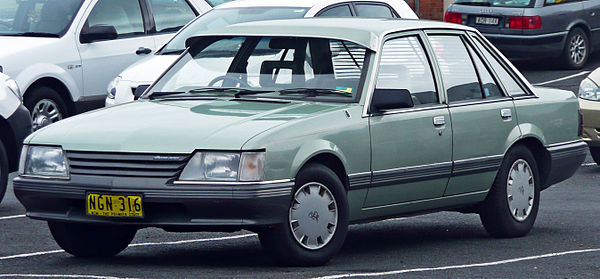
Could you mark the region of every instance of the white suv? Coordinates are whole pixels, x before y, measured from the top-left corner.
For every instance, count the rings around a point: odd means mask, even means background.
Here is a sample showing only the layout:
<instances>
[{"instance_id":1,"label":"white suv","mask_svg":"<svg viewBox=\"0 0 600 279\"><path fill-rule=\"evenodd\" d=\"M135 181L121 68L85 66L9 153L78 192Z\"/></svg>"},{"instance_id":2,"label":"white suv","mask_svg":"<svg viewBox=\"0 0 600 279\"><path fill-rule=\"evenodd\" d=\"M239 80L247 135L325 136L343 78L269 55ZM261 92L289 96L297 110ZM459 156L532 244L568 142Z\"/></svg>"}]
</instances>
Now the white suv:
<instances>
[{"instance_id":1,"label":"white suv","mask_svg":"<svg viewBox=\"0 0 600 279\"><path fill-rule=\"evenodd\" d=\"M225 1L201 0L0 0L0 71L14 78L22 89L25 106L31 111L34 122L34 130L68 116L91 109L103 106L107 84L126 67L151 53L166 42L172 35L188 22L211 8L211 4L218 4Z\"/></svg>"},{"instance_id":2,"label":"white suv","mask_svg":"<svg viewBox=\"0 0 600 279\"><path fill-rule=\"evenodd\" d=\"M372 0L366 1L362 0L264 0L239 0L220 5L207 13L200 16L179 31L170 41L154 54L130 66L114 79L108 86L106 100L107 106L133 101L139 97L149 86L156 79L170 66L185 49L185 40L194 35L207 30L237 23L262 20L297 18L306 17L354 17L401 18L417 19L416 15L403 0Z\"/></svg>"}]
</instances>

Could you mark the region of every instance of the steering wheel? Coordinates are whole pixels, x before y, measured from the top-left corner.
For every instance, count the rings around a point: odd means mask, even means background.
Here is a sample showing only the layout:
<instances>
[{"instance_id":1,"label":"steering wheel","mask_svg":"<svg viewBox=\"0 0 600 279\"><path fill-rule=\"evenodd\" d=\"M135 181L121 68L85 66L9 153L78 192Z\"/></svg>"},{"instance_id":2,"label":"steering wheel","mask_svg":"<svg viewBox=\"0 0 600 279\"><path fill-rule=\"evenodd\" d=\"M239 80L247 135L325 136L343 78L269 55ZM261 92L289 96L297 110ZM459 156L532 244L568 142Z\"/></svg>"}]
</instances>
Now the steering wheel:
<instances>
[{"instance_id":1,"label":"steering wheel","mask_svg":"<svg viewBox=\"0 0 600 279\"><path fill-rule=\"evenodd\" d=\"M217 82L223 81L223 83L220 87L224 87L225 82L228 81L232 81L234 86L235 85L244 86L248 86L247 82L243 82L243 81L226 75L222 75L213 79L210 83L209 81L208 87L214 87Z\"/></svg>"}]
</instances>

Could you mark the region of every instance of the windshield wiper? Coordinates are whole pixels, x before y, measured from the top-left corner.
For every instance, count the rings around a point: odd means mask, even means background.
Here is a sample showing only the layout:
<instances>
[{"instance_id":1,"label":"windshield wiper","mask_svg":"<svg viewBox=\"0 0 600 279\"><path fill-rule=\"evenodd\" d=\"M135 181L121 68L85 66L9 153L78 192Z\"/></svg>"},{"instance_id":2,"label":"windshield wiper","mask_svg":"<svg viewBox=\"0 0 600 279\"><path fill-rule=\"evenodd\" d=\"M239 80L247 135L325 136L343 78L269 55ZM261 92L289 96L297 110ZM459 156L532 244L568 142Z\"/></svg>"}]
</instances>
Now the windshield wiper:
<instances>
[{"instance_id":1,"label":"windshield wiper","mask_svg":"<svg viewBox=\"0 0 600 279\"><path fill-rule=\"evenodd\" d=\"M155 92L149 95L149 99L153 100L161 97L175 95L183 94L206 93L233 93L234 97L238 98L243 95L247 95L264 93L273 92L272 90L268 91L264 90L255 90L239 88L229 87L223 87L225 88L217 87L214 88L210 87L205 88L199 88L190 90L186 92Z\"/></svg>"},{"instance_id":2,"label":"windshield wiper","mask_svg":"<svg viewBox=\"0 0 600 279\"><path fill-rule=\"evenodd\" d=\"M463 5L480 6L491 6L491 3L489 2L455 2L455 4Z\"/></svg>"},{"instance_id":3,"label":"windshield wiper","mask_svg":"<svg viewBox=\"0 0 600 279\"><path fill-rule=\"evenodd\" d=\"M334 95L348 97L352 98L354 96L350 93L345 91L332 89L327 89L305 88L292 88L290 89L286 89L278 91L280 95L302 94L308 97L316 97L320 95Z\"/></svg>"},{"instance_id":4,"label":"windshield wiper","mask_svg":"<svg viewBox=\"0 0 600 279\"><path fill-rule=\"evenodd\" d=\"M37 37L46 37L59 38L60 36L59 34L43 32L24 32L20 33L8 34L3 34L1 35L12 36L18 36Z\"/></svg>"}]
</instances>

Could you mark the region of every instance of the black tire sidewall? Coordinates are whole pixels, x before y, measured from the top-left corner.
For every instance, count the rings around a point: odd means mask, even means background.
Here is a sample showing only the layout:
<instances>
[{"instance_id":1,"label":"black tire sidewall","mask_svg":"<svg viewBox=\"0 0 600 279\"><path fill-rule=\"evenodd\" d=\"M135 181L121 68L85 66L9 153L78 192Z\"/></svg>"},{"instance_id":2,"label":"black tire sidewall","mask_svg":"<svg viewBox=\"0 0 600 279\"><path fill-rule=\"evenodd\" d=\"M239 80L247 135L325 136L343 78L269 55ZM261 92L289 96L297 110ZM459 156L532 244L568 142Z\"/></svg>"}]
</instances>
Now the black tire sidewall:
<instances>
[{"instance_id":1,"label":"black tire sidewall","mask_svg":"<svg viewBox=\"0 0 600 279\"><path fill-rule=\"evenodd\" d=\"M600 166L600 147L590 147L590 152L592 157L596 164Z\"/></svg>"},{"instance_id":2,"label":"black tire sidewall","mask_svg":"<svg viewBox=\"0 0 600 279\"><path fill-rule=\"evenodd\" d=\"M8 156L6 150L2 141L0 141L0 203L1 203L6 192L8 184L9 168L8 160Z\"/></svg>"},{"instance_id":3,"label":"black tire sidewall","mask_svg":"<svg viewBox=\"0 0 600 279\"><path fill-rule=\"evenodd\" d=\"M564 65L569 69L581 69L587 62L589 58L591 49L588 36L584 30L580 28L573 28L569 33L566 39L563 54ZM586 56L581 64L576 64L571 60L570 56L570 52L569 48L571 39L576 34L581 34L584 39L586 46Z\"/></svg>"},{"instance_id":4,"label":"black tire sidewall","mask_svg":"<svg viewBox=\"0 0 600 279\"><path fill-rule=\"evenodd\" d=\"M295 187L290 200L290 207L294 194L304 185L311 182L317 182L322 184L330 190L336 201L338 209L338 222L335 233L329 243L321 249L315 250L310 250L305 248L298 244L292 233L287 217L289 213L286 211L286 222L270 229L259 232L260 241L264 248L274 256L277 261L285 265L298 266L312 266L325 264L341 250L346 237L348 228L349 212L346 192L343 185L337 175L332 170L321 164L310 164L303 168L298 174L296 178Z\"/></svg>"},{"instance_id":5,"label":"black tire sidewall","mask_svg":"<svg viewBox=\"0 0 600 279\"><path fill-rule=\"evenodd\" d=\"M519 145L510 149L506 155L492 187L482 206L480 213L481 219L487 231L494 237L504 237L508 238L524 236L531 230L535 222L539 208L541 183L538 168L534 157L529 149L523 146ZM507 195L507 182L510 169L515 162L520 159L526 160L533 172L535 189L534 190L534 200L532 209L528 217L523 221L518 221L513 217L509 207Z\"/></svg>"},{"instance_id":6,"label":"black tire sidewall","mask_svg":"<svg viewBox=\"0 0 600 279\"><path fill-rule=\"evenodd\" d=\"M94 225L78 223L57 222L49 221L48 224L50 231L57 244L68 253L80 257L108 257L116 255L125 249L131 242L135 236L137 229L126 227L122 227L98 225Z\"/></svg>"},{"instance_id":7,"label":"black tire sidewall","mask_svg":"<svg viewBox=\"0 0 600 279\"><path fill-rule=\"evenodd\" d=\"M24 101L25 105L32 114L34 107L40 100L47 99L52 100L58 107L63 119L71 115L65 102L58 92L54 89L50 87L44 86L38 86L40 87L33 88L30 93L26 94Z\"/></svg>"}]
</instances>

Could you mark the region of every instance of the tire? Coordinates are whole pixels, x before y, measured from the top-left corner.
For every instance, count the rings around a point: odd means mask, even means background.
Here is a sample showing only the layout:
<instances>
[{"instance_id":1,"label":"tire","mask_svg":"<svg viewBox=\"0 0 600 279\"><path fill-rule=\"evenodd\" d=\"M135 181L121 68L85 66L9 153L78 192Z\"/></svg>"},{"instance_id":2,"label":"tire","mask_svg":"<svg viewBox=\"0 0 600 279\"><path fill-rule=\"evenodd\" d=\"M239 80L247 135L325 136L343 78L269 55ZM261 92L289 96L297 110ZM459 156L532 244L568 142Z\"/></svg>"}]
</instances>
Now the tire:
<instances>
[{"instance_id":1,"label":"tire","mask_svg":"<svg viewBox=\"0 0 600 279\"><path fill-rule=\"evenodd\" d=\"M600 166L600 147L590 147L590 152L592 157L596 164Z\"/></svg>"},{"instance_id":2,"label":"tire","mask_svg":"<svg viewBox=\"0 0 600 279\"><path fill-rule=\"evenodd\" d=\"M590 48L589 39L587 35L583 29L579 28L573 28L569 33L566 40L563 52L563 62L564 66L568 69L579 69L583 67L586 63L589 57L590 53Z\"/></svg>"},{"instance_id":3,"label":"tire","mask_svg":"<svg viewBox=\"0 0 600 279\"><path fill-rule=\"evenodd\" d=\"M25 97L24 103L31 113L33 124L33 130L35 131L48 125L58 121L67 117L70 115L65 102L57 91L51 87L41 86L32 89Z\"/></svg>"},{"instance_id":4,"label":"tire","mask_svg":"<svg viewBox=\"0 0 600 279\"><path fill-rule=\"evenodd\" d=\"M259 231L259 237L261 244L267 253L280 263L289 266L316 266L325 264L337 254L343 246L347 233L349 212L346 192L341 181L332 170L321 164L311 164L304 167L298 174L296 178L296 184L289 207L289 212L285 215L288 217L285 223L277 226ZM337 213L337 223L331 226L332 222L325 222L334 220ZM296 228L295 233L292 232L292 227ZM319 239L316 235L324 236ZM302 230L307 227L309 231ZM319 228L323 234L318 233ZM332 208L337 208L333 212Z\"/></svg>"},{"instance_id":5,"label":"tire","mask_svg":"<svg viewBox=\"0 0 600 279\"><path fill-rule=\"evenodd\" d=\"M73 223L53 222L49 221L48 224L52 235L59 246L69 254L79 257L108 257L116 255L125 249L132 241L137 231L136 229L125 227L81 224Z\"/></svg>"},{"instance_id":6,"label":"tire","mask_svg":"<svg viewBox=\"0 0 600 279\"><path fill-rule=\"evenodd\" d=\"M540 197L540 182L538 169L534 158L530 150L523 146L519 145L510 149L503 160L502 164L488 195L480 208L480 218L486 230L491 236L499 238L507 238L520 237L526 235L532 228L538 213ZM522 166L527 166L530 172L523 178L528 180L515 181L518 177L514 178L512 183L516 183L515 187L509 187L509 175L514 168L520 172ZM513 194L512 202L509 201L509 193ZM531 197L532 194L534 198L529 201Z\"/></svg>"},{"instance_id":7,"label":"tire","mask_svg":"<svg viewBox=\"0 0 600 279\"><path fill-rule=\"evenodd\" d=\"M8 183L9 169L8 158L6 150L1 140L0 142L0 203L1 203L6 192Z\"/></svg>"}]
</instances>

